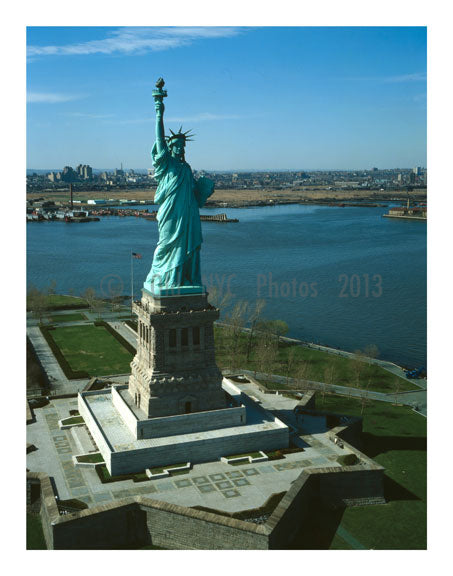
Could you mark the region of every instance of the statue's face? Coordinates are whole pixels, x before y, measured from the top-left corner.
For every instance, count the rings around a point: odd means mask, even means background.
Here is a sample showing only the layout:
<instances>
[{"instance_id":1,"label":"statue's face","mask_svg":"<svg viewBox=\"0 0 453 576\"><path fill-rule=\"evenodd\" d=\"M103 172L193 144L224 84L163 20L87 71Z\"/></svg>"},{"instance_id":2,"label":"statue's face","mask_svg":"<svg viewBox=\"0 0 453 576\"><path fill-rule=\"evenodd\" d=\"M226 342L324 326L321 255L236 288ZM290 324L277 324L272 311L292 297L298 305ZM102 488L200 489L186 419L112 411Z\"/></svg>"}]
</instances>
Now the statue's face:
<instances>
[{"instance_id":1,"label":"statue's face","mask_svg":"<svg viewBox=\"0 0 453 576\"><path fill-rule=\"evenodd\" d=\"M177 156L183 156L185 151L185 143L183 139L181 138L177 138L172 145L171 150L172 155Z\"/></svg>"}]
</instances>

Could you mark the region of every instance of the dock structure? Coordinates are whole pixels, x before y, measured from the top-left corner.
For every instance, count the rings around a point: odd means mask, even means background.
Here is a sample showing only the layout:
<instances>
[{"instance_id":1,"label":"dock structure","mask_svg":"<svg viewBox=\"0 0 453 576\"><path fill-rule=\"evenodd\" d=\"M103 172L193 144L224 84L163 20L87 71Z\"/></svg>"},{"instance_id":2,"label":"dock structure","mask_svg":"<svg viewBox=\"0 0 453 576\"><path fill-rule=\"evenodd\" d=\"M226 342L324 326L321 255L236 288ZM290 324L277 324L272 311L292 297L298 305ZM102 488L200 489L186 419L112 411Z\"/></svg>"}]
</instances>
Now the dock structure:
<instances>
[{"instance_id":1,"label":"dock structure","mask_svg":"<svg viewBox=\"0 0 453 576\"><path fill-rule=\"evenodd\" d=\"M238 219L234 219L228 218L226 214L224 213L220 213L222 214L208 215L200 215L200 217L201 221L224 222L239 222L239 220Z\"/></svg>"},{"instance_id":2,"label":"dock structure","mask_svg":"<svg viewBox=\"0 0 453 576\"><path fill-rule=\"evenodd\" d=\"M384 217L389 218L393 218L415 220L420 220L427 221L427 206L410 206L408 201L408 206L399 206L390 208L388 213L383 215Z\"/></svg>"},{"instance_id":3,"label":"dock structure","mask_svg":"<svg viewBox=\"0 0 453 576\"><path fill-rule=\"evenodd\" d=\"M208 222L229 223L235 223L240 221L235 218L228 218L225 213L220 213L222 214L206 215L200 214L200 220ZM140 216L145 218L149 220L157 220L157 210L152 212L140 214Z\"/></svg>"}]
</instances>

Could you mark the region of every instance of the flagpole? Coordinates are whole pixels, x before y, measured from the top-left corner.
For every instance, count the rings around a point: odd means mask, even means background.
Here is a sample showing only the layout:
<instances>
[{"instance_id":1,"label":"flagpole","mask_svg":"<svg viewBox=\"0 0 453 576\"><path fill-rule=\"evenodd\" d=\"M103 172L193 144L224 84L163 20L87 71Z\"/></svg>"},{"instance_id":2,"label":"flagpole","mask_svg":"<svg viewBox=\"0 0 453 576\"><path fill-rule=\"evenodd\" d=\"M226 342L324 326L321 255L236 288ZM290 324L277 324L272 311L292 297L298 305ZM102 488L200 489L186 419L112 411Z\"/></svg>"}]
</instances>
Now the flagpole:
<instances>
[{"instance_id":1,"label":"flagpole","mask_svg":"<svg viewBox=\"0 0 453 576\"><path fill-rule=\"evenodd\" d=\"M130 252L131 266L131 312L132 314L133 304L133 265L132 248Z\"/></svg>"}]
</instances>

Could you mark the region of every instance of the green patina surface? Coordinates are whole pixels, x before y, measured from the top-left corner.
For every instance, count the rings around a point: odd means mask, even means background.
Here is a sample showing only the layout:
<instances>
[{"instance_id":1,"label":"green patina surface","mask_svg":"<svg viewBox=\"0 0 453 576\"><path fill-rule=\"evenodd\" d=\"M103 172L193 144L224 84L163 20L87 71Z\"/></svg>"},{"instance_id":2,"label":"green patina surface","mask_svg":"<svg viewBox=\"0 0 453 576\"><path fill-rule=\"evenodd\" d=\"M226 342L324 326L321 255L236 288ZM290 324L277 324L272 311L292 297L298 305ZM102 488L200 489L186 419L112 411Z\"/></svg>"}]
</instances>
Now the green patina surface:
<instances>
[{"instance_id":1,"label":"green patina surface","mask_svg":"<svg viewBox=\"0 0 453 576\"><path fill-rule=\"evenodd\" d=\"M159 207L157 218L159 233L159 238L153 259L152 267L144 284L144 288L152 293L166 295L165 290L177 287L185 287L190 294L202 291L200 261L200 250L203 239L202 238L199 209L214 192L214 181L202 177L196 180L189 165L185 160L185 145L189 138L188 132L181 131L165 136L163 117L165 107L163 102L166 92L158 89L153 92L156 111L156 141L152 149L152 157L154 169L154 177L159 183L153 200Z\"/></svg>"}]
</instances>

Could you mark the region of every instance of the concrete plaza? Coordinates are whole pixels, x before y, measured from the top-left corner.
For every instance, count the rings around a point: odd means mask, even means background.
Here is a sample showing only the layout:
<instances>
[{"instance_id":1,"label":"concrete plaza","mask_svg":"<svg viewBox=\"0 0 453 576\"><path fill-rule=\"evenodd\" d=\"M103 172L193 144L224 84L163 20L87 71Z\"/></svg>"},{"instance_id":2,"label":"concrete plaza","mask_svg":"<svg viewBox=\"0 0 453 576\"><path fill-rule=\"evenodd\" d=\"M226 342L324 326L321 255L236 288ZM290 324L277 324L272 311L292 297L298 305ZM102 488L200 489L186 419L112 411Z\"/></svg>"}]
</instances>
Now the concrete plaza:
<instances>
[{"instance_id":1,"label":"concrete plaza","mask_svg":"<svg viewBox=\"0 0 453 576\"><path fill-rule=\"evenodd\" d=\"M60 500L75 498L85 501L90 507L98 504L138 495L190 507L199 506L230 512L235 512L262 506L271 495L287 491L303 469L341 466L335 460L346 452L330 441L327 432L307 421L298 421L293 411L297 401L285 397L261 393L257 387L251 384L244 386L264 407L271 410L287 424L293 427L293 442L304 448L302 452L287 454L284 459L253 464L234 466L218 461L194 465L189 473L157 480L150 480L138 483L128 480L102 484L94 469L74 467L72 455L81 453L81 447L88 448L90 440L82 432L83 428L60 430L57 421L69 415L69 410L77 409L77 398L53 399L48 406L35 410L35 422L27 426L27 442L35 445L37 450L27 455L27 468L34 472L45 472L54 479L56 490Z\"/></svg>"}]
</instances>

